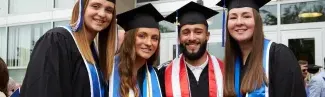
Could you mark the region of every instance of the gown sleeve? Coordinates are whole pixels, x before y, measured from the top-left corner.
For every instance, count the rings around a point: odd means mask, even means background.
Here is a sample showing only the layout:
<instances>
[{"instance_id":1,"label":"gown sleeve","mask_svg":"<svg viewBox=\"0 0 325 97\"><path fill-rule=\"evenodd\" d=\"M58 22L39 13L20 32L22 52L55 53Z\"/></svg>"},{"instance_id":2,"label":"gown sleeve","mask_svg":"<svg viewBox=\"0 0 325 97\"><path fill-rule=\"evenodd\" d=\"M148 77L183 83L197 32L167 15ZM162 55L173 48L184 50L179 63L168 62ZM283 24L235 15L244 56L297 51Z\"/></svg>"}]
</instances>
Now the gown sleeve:
<instances>
[{"instance_id":1,"label":"gown sleeve","mask_svg":"<svg viewBox=\"0 0 325 97\"><path fill-rule=\"evenodd\" d=\"M66 37L58 32L66 31L62 28L55 28L50 30L38 40L34 49L31 56L30 61L27 68L25 77L22 85L20 97L72 97L71 89L71 80L69 76L71 75L68 69L70 69L69 61L68 46L69 45L66 41Z\"/></svg>"},{"instance_id":2,"label":"gown sleeve","mask_svg":"<svg viewBox=\"0 0 325 97\"><path fill-rule=\"evenodd\" d=\"M282 44L277 44L273 45L274 50L270 52L274 55L269 57L271 57L270 64L270 97L306 97L306 92L304 86L302 74L300 70L300 67L297 60L295 56L289 48Z\"/></svg>"}]
</instances>

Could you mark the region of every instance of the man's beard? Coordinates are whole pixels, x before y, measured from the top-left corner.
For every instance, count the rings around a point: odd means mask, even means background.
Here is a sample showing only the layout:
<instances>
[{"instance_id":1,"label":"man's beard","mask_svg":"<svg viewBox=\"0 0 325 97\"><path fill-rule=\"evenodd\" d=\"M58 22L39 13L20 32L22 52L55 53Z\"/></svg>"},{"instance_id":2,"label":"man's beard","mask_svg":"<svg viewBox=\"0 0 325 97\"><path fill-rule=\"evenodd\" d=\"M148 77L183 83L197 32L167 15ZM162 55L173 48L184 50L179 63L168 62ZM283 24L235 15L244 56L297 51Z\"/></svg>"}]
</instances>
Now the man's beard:
<instances>
[{"instance_id":1,"label":"man's beard","mask_svg":"<svg viewBox=\"0 0 325 97\"><path fill-rule=\"evenodd\" d=\"M207 41L203 42L200 46L198 51L193 53L192 53L187 50L186 49L186 45L185 47L186 43L180 45L180 49L186 59L187 58L189 60L197 60L202 57L206 50L207 46Z\"/></svg>"}]
</instances>

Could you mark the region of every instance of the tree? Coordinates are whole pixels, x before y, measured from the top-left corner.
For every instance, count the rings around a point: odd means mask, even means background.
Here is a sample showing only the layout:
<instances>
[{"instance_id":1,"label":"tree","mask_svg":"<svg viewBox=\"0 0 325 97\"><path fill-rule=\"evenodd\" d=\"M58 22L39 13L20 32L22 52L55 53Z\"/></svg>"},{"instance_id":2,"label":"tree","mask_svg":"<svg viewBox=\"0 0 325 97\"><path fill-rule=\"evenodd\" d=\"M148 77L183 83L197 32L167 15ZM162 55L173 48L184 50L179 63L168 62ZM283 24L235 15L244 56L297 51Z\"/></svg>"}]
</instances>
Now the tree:
<instances>
[{"instance_id":1,"label":"tree","mask_svg":"<svg viewBox=\"0 0 325 97\"><path fill-rule=\"evenodd\" d=\"M281 16L281 24L285 24L300 23L314 22L325 21L325 8L324 10L325 1L314 1L310 2L304 2L291 4L281 5L281 9L283 6L282 12L283 10L283 12ZM323 15L319 17L313 17L305 18L299 17L299 14L304 13L310 13L313 12L322 13Z\"/></svg>"},{"instance_id":2,"label":"tree","mask_svg":"<svg viewBox=\"0 0 325 97\"><path fill-rule=\"evenodd\" d=\"M268 11L263 9L264 10L260 10L261 15L262 14L265 14L265 17L263 19L263 24L268 25L276 25L277 23L277 16L273 15L272 13Z\"/></svg>"}]
</instances>

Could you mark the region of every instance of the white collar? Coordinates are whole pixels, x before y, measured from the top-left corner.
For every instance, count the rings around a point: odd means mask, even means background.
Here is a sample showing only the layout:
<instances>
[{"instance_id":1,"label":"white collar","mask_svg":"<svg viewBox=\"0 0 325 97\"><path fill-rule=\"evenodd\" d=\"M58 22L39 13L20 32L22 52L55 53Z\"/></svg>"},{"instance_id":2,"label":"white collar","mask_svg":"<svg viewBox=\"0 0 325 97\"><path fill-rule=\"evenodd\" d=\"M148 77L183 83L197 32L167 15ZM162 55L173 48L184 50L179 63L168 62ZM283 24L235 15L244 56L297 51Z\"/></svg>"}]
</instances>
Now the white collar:
<instances>
[{"instance_id":1,"label":"white collar","mask_svg":"<svg viewBox=\"0 0 325 97\"><path fill-rule=\"evenodd\" d=\"M206 61L202 64L198 66L194 66L185 61L185 57L184 60L186 64L190 69L190 70L199 69L203 70L207 65L208 61L208 55Z\"/></svg>"}]
</instances>

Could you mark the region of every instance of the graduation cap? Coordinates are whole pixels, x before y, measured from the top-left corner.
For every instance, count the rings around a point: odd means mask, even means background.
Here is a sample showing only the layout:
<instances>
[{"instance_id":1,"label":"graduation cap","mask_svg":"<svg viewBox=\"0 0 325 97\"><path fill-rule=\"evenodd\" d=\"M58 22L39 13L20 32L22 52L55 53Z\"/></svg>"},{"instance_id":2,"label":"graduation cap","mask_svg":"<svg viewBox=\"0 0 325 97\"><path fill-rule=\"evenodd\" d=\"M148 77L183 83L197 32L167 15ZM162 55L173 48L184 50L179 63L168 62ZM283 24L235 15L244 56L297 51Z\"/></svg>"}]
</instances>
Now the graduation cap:
<instances>
[{"instance_id":1,"label":"graduation cap","mask_svg":"<svg viewBox=\"0 0 325 97\"><path fill-rule=\"evenodd\" d=\"M79 0L79 10L78 15L79 13L76 25L73 27L72 28L73 31L75 32L81 29L82 27L83 20L83 16L82 12L84 12L83 9L84 11L83 5L85 4L85 0ZM109 1L115 4L116 0L106 0Z\"/></svg>"},{"instance_id":2,"label":"graduation cap","mask_svg":"<svg viewBox=\"0 0 325 97\"><path fill-rule=\"evenodd\" d=\"M256 9L258 11L259 11L259 7L260 8L270 1L271 0L221 0L221 1L217 3L217 5L223 7L228 8L228 10L230 10L234 8L237 8L248 7Z\"/></svg>"},{"instance_id":3,"label":"graduation cap","mask_svg":"<svg viewBox=\"0 0 325 97\"><path fill-rule=\"evenodd\" d=\"M175 11L166 17L165 20L172 23L180 23L180 26L187 24L206 24L204 25L208 26L207 22L207 18L208 19L213 16L219 13L216 11L201 5L192 1L191 1L179 9ZM175 19L178 18L179 20Z\"/></svg>"},{"instance_id":4,"label":"graduation cap","mask_svg":"<svg viewBox=\"0 0 325 97\"><path fill-rule=\"evenodd\" d=\"M159 26L158 22L164 19L164 18L151 3L149 3L147 4L142 6L117 15L117 24L118 24L126 31L136 28L144 27L147 28L159 28Z\"/></svg>"},{"instance_id":5,"label":"graduation cap","mask_svg":"<svg viewBox=\"0 0 325 97\"><path fill-rule=\"evenodd\" d=\"M319 66L314 64L310 64L306 67L308 67L308 69L318 69L323 67L321 66Z\"/></svg>"},{"instance_id":6,"label":"graduation cap","mask_svg":"<svg viewBox=\"0 0 325 97\"><path fill-rule=\"evenodd\" d=\"M259 11L259 7L260 8L270 1L271 0L223 0L219 1L216 5L224 8L229 8L227 9L230 10L234 8L236 8L249 7L254 9L258 11ZM225 15L225 9L224 9L223 14L222 31L222 47L224 47L225 43L225 29L226 31L225 24L225 20L226 22Z\"/></svg>"},{"instance_id":7,"label":"graduation cap","mask_svg":"<svg viewBox=\"0 0 325 97\"><path fill-rule=\"evenodd\" d=\"M176 25L176 30L175 30L178 37L178 32L180 27L186 24L203 24L207 26L208 27L207 19L208 19L217 14L219 13L216 11L201 5L192 1L188 3L180 8L169 15L165 17L165 20L169 22L177 24ZM178 43L179 43L177 38L176 53L176 58L178 58L179 53L178 49L179 47Z\"/></svg>"},{"instance_id":8,"label":"graduation cap","mask_svg":"<svg viewBox=\"0 0 325 97\"><path fill-rule=\"evenodd\" d=\"M322 69L322 66L320 66L313 64L308 64L308 66L306 67L308 67L307 71L310 73L314 74L318 72L321 67Z\"/></svg>"}]
</instances>

